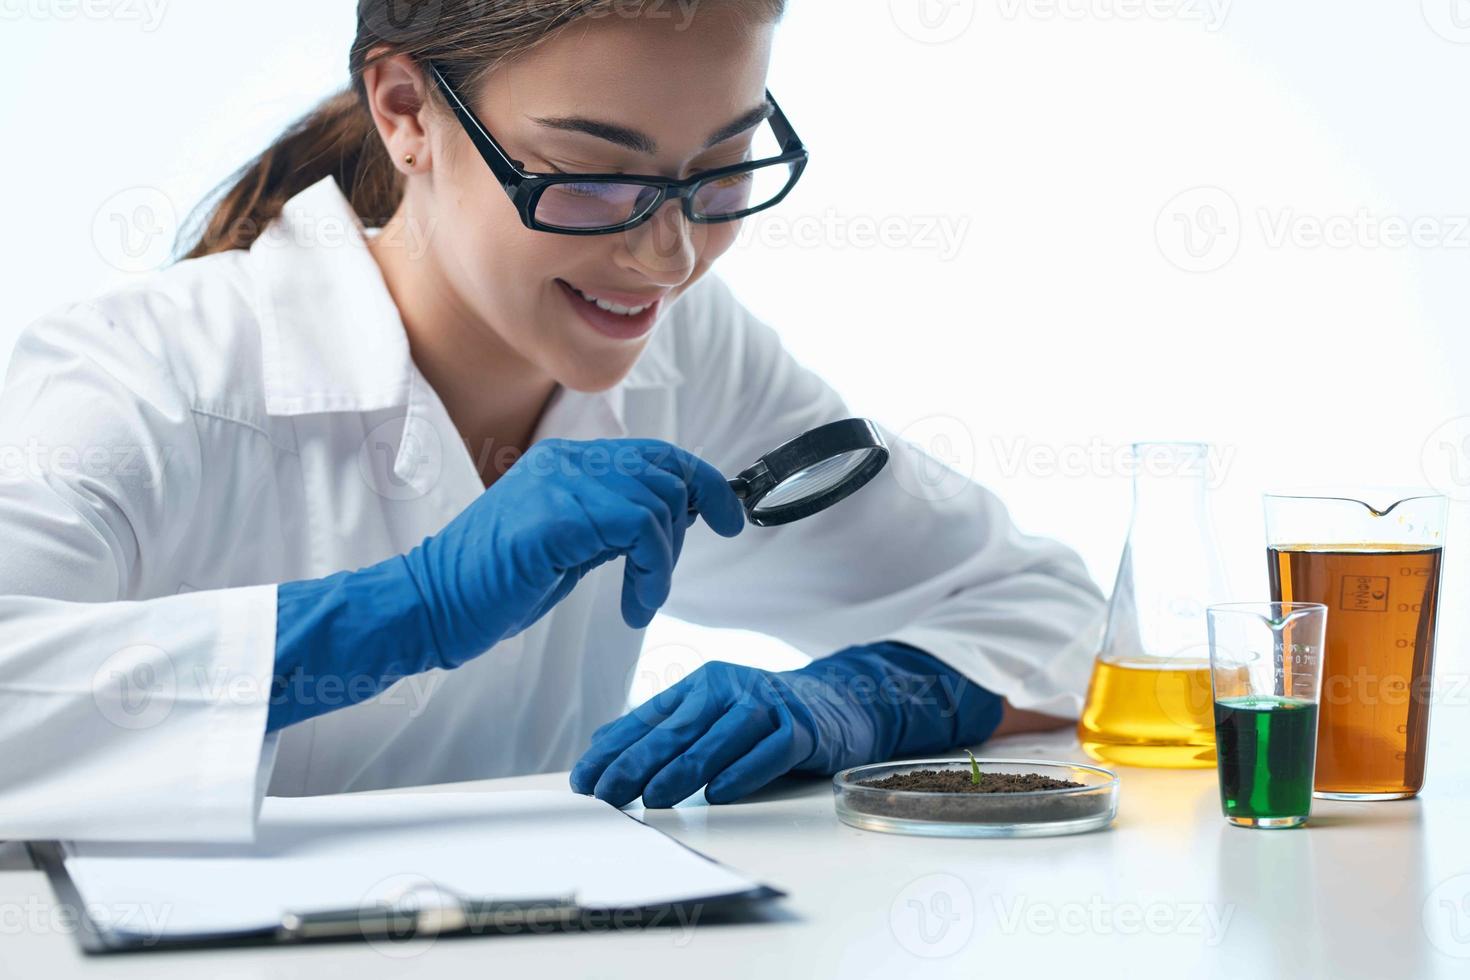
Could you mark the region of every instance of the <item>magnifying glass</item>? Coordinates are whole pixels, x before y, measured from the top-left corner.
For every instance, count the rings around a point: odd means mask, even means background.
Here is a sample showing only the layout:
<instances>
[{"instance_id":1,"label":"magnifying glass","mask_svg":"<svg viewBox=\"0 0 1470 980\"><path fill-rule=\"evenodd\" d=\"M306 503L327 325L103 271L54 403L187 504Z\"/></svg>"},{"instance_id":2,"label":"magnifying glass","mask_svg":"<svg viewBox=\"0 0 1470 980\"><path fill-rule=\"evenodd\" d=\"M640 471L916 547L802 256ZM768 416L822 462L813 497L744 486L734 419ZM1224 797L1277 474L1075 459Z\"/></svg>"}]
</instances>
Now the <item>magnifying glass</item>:
<instances>
[{"instance_id":1,"label":"magnifying glass","mask_svg":"<svg viewBox=\"0 0 1470 980\"><path fill-rule=\"evenodd\" d=\"M769 452L728 482L741 501L749 522L761 526L781 525L819 513L849 496L870 481L886 464L890 453L876 426L866 419L846 419L819 426Z\"/></svg>"}]
</instances>

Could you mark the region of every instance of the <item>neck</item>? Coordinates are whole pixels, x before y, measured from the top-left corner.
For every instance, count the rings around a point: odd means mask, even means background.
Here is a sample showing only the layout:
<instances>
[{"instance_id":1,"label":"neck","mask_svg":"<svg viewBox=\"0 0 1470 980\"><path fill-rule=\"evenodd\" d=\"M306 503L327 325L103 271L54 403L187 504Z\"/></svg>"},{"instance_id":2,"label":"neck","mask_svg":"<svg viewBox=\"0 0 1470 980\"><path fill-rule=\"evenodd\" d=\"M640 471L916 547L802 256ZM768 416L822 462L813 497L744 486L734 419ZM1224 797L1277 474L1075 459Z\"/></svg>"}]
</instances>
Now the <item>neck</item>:
<instances>
[{"instance_id":1,"label":"neck","mask_svg":"<svg viewBox=\"0 0 1470 980\"><path fill-rule=\"evenodd\" d=\"M409 240L404 231L404 209L400 209L369 245L404 324L413 361L439 397L469 451L485 485L489 486L526 448L557 383L507 345L499 334L463 305L431 255L411 256L401 243Z\"/></svg>"}]
</instances>

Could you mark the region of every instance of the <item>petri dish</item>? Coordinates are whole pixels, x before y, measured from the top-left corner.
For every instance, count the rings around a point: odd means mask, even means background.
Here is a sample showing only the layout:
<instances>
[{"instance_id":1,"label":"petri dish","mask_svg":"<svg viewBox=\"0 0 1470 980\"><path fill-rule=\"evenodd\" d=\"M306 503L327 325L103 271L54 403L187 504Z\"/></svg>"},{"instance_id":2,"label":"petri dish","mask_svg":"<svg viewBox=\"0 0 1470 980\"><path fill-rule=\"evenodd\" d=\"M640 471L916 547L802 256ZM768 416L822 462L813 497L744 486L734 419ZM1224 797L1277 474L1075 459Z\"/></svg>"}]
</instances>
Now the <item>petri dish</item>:
<instances>
[{"instance_id":1,"label":"petri dish","mask_svg":"<svg viewBox=\"0 0 1470 980\"><path fill-rule=\"evenodd\" d=\"M932 759L867 765L840 771L833 778L836 813L842 822L859 829L889 833L954 837L1036 837L1075 834L1106 828L1116 816L1119 787L1117 774L1099 767L1056 761L981 758L977 760L983 774L1033 774L1079 783L1077 787L998 793L926 791L882 788L865 785L892 776L926 770L972 772L969 759Z\"/></svg>"}]
</instances>

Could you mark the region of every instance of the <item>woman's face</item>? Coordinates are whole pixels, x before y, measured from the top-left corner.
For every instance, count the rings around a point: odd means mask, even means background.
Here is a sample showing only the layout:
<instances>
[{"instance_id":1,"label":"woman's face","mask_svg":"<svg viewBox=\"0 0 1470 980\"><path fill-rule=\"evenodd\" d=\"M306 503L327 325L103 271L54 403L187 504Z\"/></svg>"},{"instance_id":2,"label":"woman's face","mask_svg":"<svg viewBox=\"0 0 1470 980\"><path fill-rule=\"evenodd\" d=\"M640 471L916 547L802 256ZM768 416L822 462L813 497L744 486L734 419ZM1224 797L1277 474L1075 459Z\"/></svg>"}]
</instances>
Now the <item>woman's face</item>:
<instances>
[{"instance_id":1,"label":"woman's face","mask_svg":"<svg viewBox=\"0 0 1470 980\"><path fill-rule=\"evenodd\" d=\"M665 16L608 14L575 22L549 41L496 71L467 99L492 134L528 172L640 173L678 177L747 160L760 125L710 144L710 139L763 104L773 25L758 22L729 4L668 5L655 5ZM572 236L533 231L522 225L515 208L457 122L448 113L438 113L428 134L433 148L433 179L414 204L430 213L414 216L433 230L429 246L466 314L545 375L574 390L597 391L616 385L633 366L663 310L702 276L734 240L739 223L691 224L675 202L666 202L652 219L629 231L599 236ZM585 295L628 309L648 308L633 316L598 308Z\"/></svg>"}]
</instances>

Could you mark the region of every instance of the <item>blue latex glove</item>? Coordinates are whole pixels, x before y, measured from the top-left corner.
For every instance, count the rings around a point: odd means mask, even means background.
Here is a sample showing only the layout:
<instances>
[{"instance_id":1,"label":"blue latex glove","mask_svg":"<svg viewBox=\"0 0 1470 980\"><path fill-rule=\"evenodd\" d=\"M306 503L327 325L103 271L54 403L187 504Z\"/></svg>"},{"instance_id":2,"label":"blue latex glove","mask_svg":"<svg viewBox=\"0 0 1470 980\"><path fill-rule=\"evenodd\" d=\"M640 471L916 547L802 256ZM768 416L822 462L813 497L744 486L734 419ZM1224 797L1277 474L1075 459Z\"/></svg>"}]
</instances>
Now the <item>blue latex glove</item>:
<instances>
[{"instance_id":1,"label":"blue latex glove","mask_svg":"<svg viewBox=\"0 0 1470 980\"><path fill-rule=\"evenodd\" d=\"M666 599L693 507L717 533L733 537L745 526L742 505L718 470L697 456L655 439L579 441L547 440L538 443L446 527L406 554L360 570L278 586L276 670L267 730L273 730L369 698L402 677L433 668L452 669L528 627L564 598L587 572L620 556L626 557L621 604L623 619L634 629L645 627Z\"/></svg>"},{"instance_id":2,"label":"blue latex glove","mask_svg":"<svg viewBox=\"0 0 1470 980\"><path fill-rule=\"evenodd\" d=\"M709 803L731 803L790 771L830 774L846 767L981 742L995 730L1001 718L1003 700L923 651L899 643L887 642L847 648L795 671L776 673L720 662L707 664L655 698L594 732L591 746L571 772L571 788L622 807L641 795L647 807L670 807L703 787Z\"/></svg>"}]
</instances>

